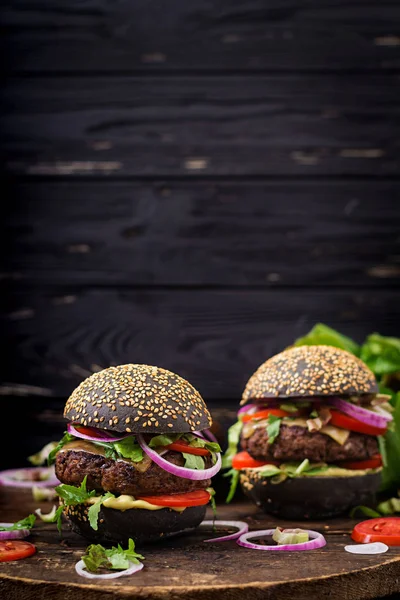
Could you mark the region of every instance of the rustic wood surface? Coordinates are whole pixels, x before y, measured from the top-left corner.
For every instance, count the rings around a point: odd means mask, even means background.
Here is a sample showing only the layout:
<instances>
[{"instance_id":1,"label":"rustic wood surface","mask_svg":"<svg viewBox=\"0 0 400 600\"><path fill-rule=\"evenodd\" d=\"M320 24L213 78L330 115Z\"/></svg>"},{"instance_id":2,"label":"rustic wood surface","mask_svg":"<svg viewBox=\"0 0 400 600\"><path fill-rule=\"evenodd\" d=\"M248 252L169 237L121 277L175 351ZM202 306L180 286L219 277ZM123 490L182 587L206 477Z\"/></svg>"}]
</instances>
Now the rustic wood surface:
<instances>
[{"instance_id":1,"label":"rustic wood surface","mask_svg":"<svg viewBox=\"0 0 400 600\"><path fill-rule=\"evenodd\" d=\"M246 288L250 286L274 287L311 286L315 288L326 287L399 286L400 268L398 257L400 251L398 198L391 181L345 182L332 179L327 181L221 182L217 180L205 182L158 182L94 181L89 183L52 181L14 184L10 198L13 209L3 216L1 242L8 257L2 277L39 285L111 285L162 286L208 285Z\"/></svg>"},{"instance_id":2,"label":"rustic wood surface","mask_svg":"<svg viewBox=\"0 0 400 600\"><path fill-rule=\"evenodd\" d=\"M150 600L177 600L188 598L207 600L218 598L222 600L237 600L241 599L308 600L312 598L345 598L349 600L366 600L400 592L400 548L390 548L386 554L372 556L348 554L343 547L351 542L350 533L357 520L341 518L322 522L308 522L300 526L321 531L327 539L327 545L319 550L303 552L279 553L255 551L239 547L234 541L206 544L203 540L213 536L211 530L199 528L195 533L155 545L145 545L136 549L145 555L144 570L132 576L116 579L111 582L85 580L76 574L74 566L84 552L89 542L64 527L61 539L54 524L37 523L29 539L37 548L37 553L28 559L0 564L0 597L9 600L29 600L34 597L44 600L64 600L84 597L88 600L99 600L115 598L134 598ZM282 521L259 512L254 505L242 502L226 506L223 502L218 509L218 519L241 520L248 522L250 530L299 525L288 521ZM29 514L39 507L45 512L49 510L49 503L34 503L29 491L0 488L0 512L2 521L12 522ZM210 511L205 518L213 518Z\"/></svg>"},{"instance_id":3,"label":"rustic wood surface","mask_svg":"<svg viewBox=\"0 0 400 600\"><path fill-rule=\"evenodd\" d=\"M212 2L201 0L182 2L178 0L140 0L111 3L106 0L48 0L25 2L21 0L4 0L2 14L2 23L5 30L2 39L2 50L13 47L14 53L5 53L5 66L14 71L59 73L78 72L84 73L126 71L174 73L178 70L221 72L242 70L257 72L268 70L277 71L300 71L308 70L341 71L355 70L366 72L373 70L388 71L400 66L399 22L400 12L397 1L371 2L367 0L357 0L350 4L344 0L332 0L328 3L312 0L305 2L289 0L219 0Z\"/></svg>"},{"instance_id":4,"label":"rustic wood surface","mask_svg":"<svg viewBox=\"0 0 400 600\"><path fill-rule=\"evenodd\" d=\"M111 77L10 77L2 88L1 96L3 109L0 124L5 168L10 173L33 176L133 176L137 177L246 176L308 176L337 175L378 177L399 175L400 146L394 125L399 119L400 80L397 75L333 75L326 77L314 74L293 76L237 76L203 77L199 76L145 77L116 76Z\"/></svg>"}]
</instances>

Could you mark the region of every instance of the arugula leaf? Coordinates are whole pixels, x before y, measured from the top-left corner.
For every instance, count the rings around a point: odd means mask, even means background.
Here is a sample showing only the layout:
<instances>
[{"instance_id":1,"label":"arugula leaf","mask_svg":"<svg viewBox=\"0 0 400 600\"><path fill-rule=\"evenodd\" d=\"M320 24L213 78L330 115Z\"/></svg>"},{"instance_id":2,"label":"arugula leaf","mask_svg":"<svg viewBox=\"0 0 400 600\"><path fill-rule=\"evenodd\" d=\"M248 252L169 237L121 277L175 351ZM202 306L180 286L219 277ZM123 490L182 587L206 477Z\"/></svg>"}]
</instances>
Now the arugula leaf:
<instances>
[{"instance_id":1,"label":"arugula leaf","mask_svg":"<svg viewBox=\"0 0 400 600\"><path fill-rule=\"evenodd\" d=\"M223 474L223 477L231 477L230 486L230 488L228 494L226 498L226 503L230 503L234 496L236 492L238 484L240 480L240 471L232 468L232 469Z\"/></svg>"},{"instance_id":2,"label":"arugula leaf","mask_svg":"<svg viewBox=\"0 0 400 600\"><path fill-rule=\"evenodd\" d=\"M50 451L47 457L47 465L50 466L55 463L55 458L58 451L62 449L63 446L75 439L72 435L67 432L64 432L63 438L59 441L57 445Z\"/></svg>"},{"instance_id":3,"label":"arugula leaf","mask_svg":"<svg viewBox=\"0 0 400 600\"><path fill-rule=\"evenodd\" d=\"M101 506L107 498L116 498L111 492L107 492L107 493L103 495L97 500L95 504L91 505L88 511L88 516L89 522L92 528L96 531L98 530L98 519Z\"/></svg>"},{"instance_id":4,"label":"arugula leaf","mask_svg":"<svg viewBox=\"0 0 400 600\"><path fill-rule=\"evenodd\" d=\"M268 424L266 428L268 436L268 444L272 444L278 435L279 435L281 422L282 420L281 418L273 415L269 415L268 418Z\"/></svg>"},{"instance_id":5,"label":"arugula leaf","mask_svg":"<svg viewBox=\"0 0 400 600\"><path fill-rule=\"evenodd\" d=\"M56 487L55 489L57 493L63 500L66 505L70 506L74 506L80 504L84 502L91 497L96 496L96 490L88 491L86 487L87 475L85 475L84 479L79 487L74 486L65 484L62 484Z\"/></svg>"},{"instance_id":6,"label":"arugula leaf","mask_svg":"<svg viewBox=\"0 0 400 600\"><path fill-rule=\"evenodd\" d=\"M214 520L217 518L217 507L215 497L216 493L214 489L215 488L210 487L205 489L207 490L205 491L209 492L210 496L210 504L213 512Z\"/></svg>"},{"instance_id":7,"label":"arugula leaf","mask_svg":"<svg viewBox=\"0 0 400 600\"><path fill-rule=\"evenodd\" d=\"M144 559L144 556L135 551L135 543L131 537L129 540L127 549L123 549L121 545L107 549L99 544L91 544L86 550L85 554L82 558L87 570L92 572L96 572L102 569L126 570L129 566L129 562L136 564L138 564L140 559Z\"/></svg>"},{"instance_id":8,"label":"arugula leaf","mask_svg":"<svg viewBox=\"0 0 400 600\"><path fill-rule=\"evenodd\" d=\"M34 525L36 520L36 516L34 514L30 514L29 516L23 519L16 522L9 526L1 526L0 524L0 531L12 531L24 529L31 529Z\"/></svg>"},{"instance_id":9,"label":"arugula leaf","mask_svg":"<svg viewBox=\"0 0 400 600\"><path fill-rule=\"evenodd\" d=\"M237 453L237 448L239 443L240 437L241 432L243 427L243 421L239 420L231 426L228 430L228 446L222 459L222 469L232 467L232 460L233 456Z\"/></svg>"},{"instance_id":10,"label":"arugula leaf","mask_svg":"<svg viewBox=\"0 0 400 600\"><path fill-rule=\"evenodd\" d=\"M187 453L182 452L183 457L185 458L185 462L184 466L185 468L203 470L205 467L205 465L203 457Z\"/></svg>"},{"instance_id":11,"label":"arugula leaf","mask_svg":"<svg viewBox=\"0 0 400 600\"><path fill-rule=\"evenodd\" d=\"M341 348L359 356L361 348L355 341L326 325L318 322L305 336L297 338L294 343L293 346L312 345L327 345Z\"/></svg>"},{"instance_id":12,"label":"arugula leaf","mask_svg":"<svg viewBox=\"0 0 400 600\"><path fill-rule=\"evenodd\" d=\"M39 517L43 521L49 523L57 523L57 529L61 535L62 529L62 521L63 507L62 505L57 508L54 504L52 509L49 513L45 514L41 514L41 509L36 509L35 512Z\"/></svg>"}]
</instances>

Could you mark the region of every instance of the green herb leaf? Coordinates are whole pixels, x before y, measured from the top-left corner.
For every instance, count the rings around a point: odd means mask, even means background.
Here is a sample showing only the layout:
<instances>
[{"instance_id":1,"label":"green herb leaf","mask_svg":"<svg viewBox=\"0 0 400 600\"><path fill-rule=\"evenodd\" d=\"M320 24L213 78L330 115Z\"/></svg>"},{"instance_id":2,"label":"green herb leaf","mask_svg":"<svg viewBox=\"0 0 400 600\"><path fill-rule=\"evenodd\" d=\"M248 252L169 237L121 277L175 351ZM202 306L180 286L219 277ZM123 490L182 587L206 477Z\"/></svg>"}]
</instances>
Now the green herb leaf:
<instances>
[{"instance_id":1,"label":"green herb leaf","mask_svg":"<svg viewBox=\"0 0 400 600\"><path fill-rule=\"evenodd\" d=\"M222 459L222 469L228 468L232 467L232 460L233 456L237 453L237 448L239 443L241 431L242 431L243 425L242 421L239 420L231 426L228 430L228 446Z\"/></svg>"},{"instance_id":2,"label":"green herb leaf","mask_svg":"<svg viewBox=\"0 0 400 600\"><path fill-rule=\"evenodd\" d=\"M280 431L280 427L282 419L279 417L273 415L269 415L268 420L268 424L266 428L268 436L268 443L272 445L277 436L278 437Z\"/></svg>"},{"instance_id":3,"label":"green herb leaf","mask_svg":"<svg viewBox=\"0 0 400 600\"><path fill-rule=\"evenodd\" d=\"M47 465L50 466L55 463L55 458L58 451L62 449L66 444L74 440L76 438L67 432L65 432L63 437L57 444L49 453L47 459Z\"/></svg>"},{"instance_id":4,"label":"green herb leaf","mask_svg":"<svg viewBox=\"0 0 400 600\"><path fill-rule=\"evenodd\" d=\"M96 495L96 490L88 491L86 487L87 475L85 475L84 479L79 487L64 484L58 485L55 489L58 495L63 499L64 503L68 506L74 506L82 503L86 501L87 499Z\"/></svg>"},{"instance_id":5,"label":"green herb leaf","mask_svg":"<svg viewBox=\"0 0 400 600\"><path fill-rule=\"evenodd\" d=\"M231 479L230 484L230 488L226 499L226 503L230 503L234 496L236 492L238 484L240 480L240 471L232 468L230 470L223 474L223 477L230 477Z\"/></svg>"},{"instance_id":6,"label":"green herb leaf","mask_svg":"<svg viewBox=\"0 0 400 600\"><path fill-rule=\"evenodd\" d=\"M205 468L205 465L203 457L187 453L182 452L183 457L185 458L185 462L184 467L189 469L193 469L202 470Z\"/></svg>"},{"instance_id":7,"label":"green herb leaf","mask_svg":"<svg viewBox=\"0 0 400 600\"><path fill-rule=\"evenodd\" d=\"M88 516L89 522L92 528L96 531L98 530L98 519L101 506L104 502L106 500L110 498L116 498L111 492L107 492L106 494L102 495L99 499L95 504L91 505L88 511Z\"/></svg>"},{"instance_id":8,"label":"green herb leaf","mask_svg":"<svg viewBox=\"0 0 400 600\"><path fill-rule=\"evenodd\" d=\"M327 345L341 348L359 356L360 352L360 346L355 341L326 325L321 323L318 323L311 329L309 333L302 337L296 339L293 345L295 346L310 345Z\"/></svg>"},{"instance_id":9,"label":"green herb leaf","mask_svg":"<svg viewBox=\"0 0 400 600\"><path fill-rule=\"evenodd\" d=\"M31 529L34 525L36 521L36 517L34 514L30 514L29 516L23 519L16 522L9 526L0 526L0 531L12 531L24 529Z\"/></svg>"}]
</instances>

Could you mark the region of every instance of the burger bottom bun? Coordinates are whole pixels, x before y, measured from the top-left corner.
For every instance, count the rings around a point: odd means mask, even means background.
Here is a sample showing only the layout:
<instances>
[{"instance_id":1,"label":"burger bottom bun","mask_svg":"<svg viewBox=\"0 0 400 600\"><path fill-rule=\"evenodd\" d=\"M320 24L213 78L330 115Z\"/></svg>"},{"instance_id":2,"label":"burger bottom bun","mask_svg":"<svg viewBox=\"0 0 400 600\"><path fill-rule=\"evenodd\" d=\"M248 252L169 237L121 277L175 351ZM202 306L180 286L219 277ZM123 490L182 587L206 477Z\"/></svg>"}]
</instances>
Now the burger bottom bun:
<instances>
[{"instance_id":1,"label":"burger bottom bun","mask_svg":"<svg viewBox=\"0 0 400 600\"><path fill-rule=\"evenodd\" d=\"M94 530L91 526L88 519L88 505L81 504L76 506L64 506L63 513L72 530L86 538L92 542L104 544L116 544L127 545L130 537L138 544L159 542L169 537L191 532L203 521L206 511L206 506L187 507L183 512L178 512L166 507L160 510L130 509L123 511L101 506L98 521L98 529Z\"/></svg>"},{"instance_id":2,"label":"burger bottom bun","mask_svg":"<svg viewBox=\"0 0 400 600\"><path fill-rule=\"evenodd\" d=\"M381 483L381 471L362 475L346 477L309 477L289 478L279 483L272 483L269 478L261 478L258 473L250 469L241 470L240 482L244 494L265 512L285 519L296 520L323 519L345 514L357 505L370 505L375 503L376 495Z\"/></svg>"}]
</instances>

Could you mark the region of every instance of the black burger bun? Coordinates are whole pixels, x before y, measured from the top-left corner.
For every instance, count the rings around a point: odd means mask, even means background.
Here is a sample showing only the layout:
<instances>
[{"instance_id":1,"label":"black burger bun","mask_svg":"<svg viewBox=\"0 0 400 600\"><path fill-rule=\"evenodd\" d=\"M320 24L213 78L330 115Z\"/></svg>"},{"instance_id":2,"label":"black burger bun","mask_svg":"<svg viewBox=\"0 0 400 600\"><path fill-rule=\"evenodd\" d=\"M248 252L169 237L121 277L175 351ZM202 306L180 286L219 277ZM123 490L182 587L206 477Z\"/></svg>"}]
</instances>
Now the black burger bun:
<instances>
[{"instance_id":1,"label":"black burger bun","mask_svg":"<svg viewBox=\"0 0 400 600\"><path fill-rule=\"evenodd\" d=\"M262 399L275 398L298 398L314 396L320 397L337 395L344 396L376 394L379 390L376 379L372 371L357 357L342 349L331 346L321 345L307 345L287 349L275 355L262 364L249 379L242 396L241 404Z\"/></svg>"},{"instance_id":2,"label":"black burger bun","mask_svg":"<svg viewBox=\"0 0 400 600\"><path fill-rule=\"evenodd\" d=\"M159 367L142 364L126 364L107 368L95 373L84 380L72 393L65 404L64 417L72 422L117 432L140 433L180 433L208 429L212 423L211 416L201 395L187 380L172 372Z\"/></svg>"},{"instance_id":3,"label":"black burger bun","mask_svg":"<svg viewBox=\"0 0 400 600\"><path fill-rule=\"evenodd\" d=\"M136 544L154 543L170 537L190 532L196 528L204 519L206 512L206 506L187 507L183 512L178 512L169 508L163 508L159 510L129 509L124 511L101 506L98 518L98 530L92 529L88 519L88 512L89 506L84 504L73 506L64 506L63 514L72 530L93 543L127 545L130 538L134 540Z\"/></svg>"},{"instance_id":4,"label":"black burger bun","mask_svg":"<svg viewBox=\"0 0 400 600\"><path fill-rule=\"evenodd\" d=\"M381 471L345 477L305 477L289 478L276 484L269 478L263 478L255 471L251 469L242 469L240 476L241 487L245 495L266 513L290 520L315 520L333 517L349 513L352 508L359 505L371 506L376 504L376 496L381 484Z\"/></svg>"}]
</instances>

